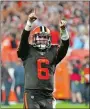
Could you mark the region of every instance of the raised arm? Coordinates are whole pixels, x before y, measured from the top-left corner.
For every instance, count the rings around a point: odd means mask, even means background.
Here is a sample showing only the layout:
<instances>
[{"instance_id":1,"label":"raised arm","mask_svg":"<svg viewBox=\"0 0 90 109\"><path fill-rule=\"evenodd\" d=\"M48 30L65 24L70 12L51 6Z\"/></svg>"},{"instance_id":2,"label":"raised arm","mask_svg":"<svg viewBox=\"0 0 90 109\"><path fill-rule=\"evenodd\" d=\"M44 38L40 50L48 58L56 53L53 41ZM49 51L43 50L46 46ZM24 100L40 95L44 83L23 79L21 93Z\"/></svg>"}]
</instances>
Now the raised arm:
<instances>
[{"instance_id":1,"label":"raised arm","mask_svg":"<svg viewBox=\"0 0 90 109\"><path fill-rule=\"evenodd\" d=\"M69 35L66 28L66 21L62 20L60 24L60 29L61 39L61 43L57 53L57 56L55 62L56 62L56 66L66 55L68 50L69 44Z\"/></svg>"},{"instance_id":2,"label":"raised arm","mask_svg":"<svg viewBox=\"0 0 90 109\"><path fill-rule=\"evenodd\" d=\"M35 14L35 12L32 12L28 17L28 19L24 29L22 33L21 38L20 44L17 52L19 58L21 58L23 60L27 57L29 49L29 45L30 46L28 42L28 40L31 28L32 24L37 18Z\"/></svg>"}]
</instances>

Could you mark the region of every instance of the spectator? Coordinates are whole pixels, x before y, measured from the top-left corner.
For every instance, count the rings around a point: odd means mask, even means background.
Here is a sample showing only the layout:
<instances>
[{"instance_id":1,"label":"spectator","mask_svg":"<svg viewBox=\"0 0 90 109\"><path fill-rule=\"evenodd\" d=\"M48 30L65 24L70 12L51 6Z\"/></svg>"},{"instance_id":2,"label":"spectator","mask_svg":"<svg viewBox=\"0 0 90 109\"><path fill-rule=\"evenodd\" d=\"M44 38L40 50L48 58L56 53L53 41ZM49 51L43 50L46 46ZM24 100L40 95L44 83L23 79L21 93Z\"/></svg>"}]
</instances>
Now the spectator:
<instances>
[{"instance_id":1,"label":"spectator","mask_svg":"<svg viewBox=\"0 0 90 109\"><path fill-rule=\"evenodd\" d=\"M89 89L90 87L90 77L89 79L90 75L89 69L90 71L89 67L90 63L89 60L89 56L85 56L84 61L82 68L84 75L85 86L84 89L84 98L86 103L90 103Z\"/></svg>"},{"instance_id":2,"label":"spectator","mask_svg":"<svg viewBox=\"0 0 90 109\"><path fill-rule=\"evenodd\" d=\"M74 38L73 49L82 49L84 45L83 39L82 41L79 35Z\"/></svg>"},{"instance_id":3,"label":"spectator","mask_svg":"<svg viewBox=\"0 0 90 109\"><path fill-rule=\"evenodd\" d=\"M11 60L12 62L11 52L15 50L16 49L17 49L19 41L16 39L16 34L14 33L10 33L7 37L6 35L2 41L2 45L1 48L2 46L1 50L2 50L1 54L2 58L2 62L5 63L10 64Z\"/></svg>"},{"instance_id":4,"label":"spectator","mask_svg":"<svg viewBox=\"0 0 90 109\"><path fill-rule=\"evenodd\" d=\"M24 69L22 63L20 59L19 58L14 69L15 70L14 74L15 80L15 91L19 102L22 102L23 100L24 86ZM18 87L20 87L20 95L17 91Z\"/></svg>"},{"instance_id":5,"label":"spectator","mask_svg":"<svg viewBox=\"0 0 90 109\"><path fill-rule=\"evenodd\" d=\"M75 67L73 69L73 73L71 75L71 94L72 98L71 96L72 100L73 103L79 102L77 103L82 103L82 99L80 89L80 83L81 77L79 73L79 69Z\"/></svg>"},{"instance_id":6,"label":"spectator","mask_svg":"<svg viewBox=\"0 0 90 109\"><path fill-rule=\"evenodd\" d=\"M12 80L7 70L4 66L4 65L1 64L1 83L5 85L6 98L5 101L4 105L9 105L9 101L7 100L9 100L9 96L12 82Z\"/></svg>"}]
</instances>

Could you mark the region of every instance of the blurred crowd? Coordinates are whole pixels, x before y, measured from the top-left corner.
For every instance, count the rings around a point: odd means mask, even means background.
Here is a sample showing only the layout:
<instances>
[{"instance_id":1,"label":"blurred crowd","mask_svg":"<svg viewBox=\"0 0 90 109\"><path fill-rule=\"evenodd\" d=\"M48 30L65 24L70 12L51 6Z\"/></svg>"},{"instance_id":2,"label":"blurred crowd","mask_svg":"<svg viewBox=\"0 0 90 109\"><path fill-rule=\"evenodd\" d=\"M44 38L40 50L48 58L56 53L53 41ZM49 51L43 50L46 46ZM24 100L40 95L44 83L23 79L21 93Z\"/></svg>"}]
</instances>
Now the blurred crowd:
<instances>
[{"instance_id":1,"label":"blurred crowd","mask_svg":"<svg viewBox=\"0 0 90 109\"><path fill-rule=\"evenodd\" d=\"M2 90L4 85L6 89L6 104L8 104L8 98L10 90L10 89L15 90L17 97L19 101L22 101L23 97L24 85L24 69L22 63L20 59L18 59L16 51L20 42L21 34L27 20L29 14L34 8L38 18L39 19L33 23L32 29L37 26L41 25L45 25L46 26L51 30L52 40L52 44L58 44L60 41L59 35L60 37L59 25L58 25L61 19L65 19L67 22L67 27L70 37L70 42L69 53L74 50L81 49L89 50L89 2L78 1L77 3L76 1L70 2L63 1L47 2L43 2L17 1L2 1L1 4L1 30L1 37L0 41L1 41L1 57L2 64L1 69L2 67ZM71 68L71 72L73 72L70 77L72 82L71 83L72 97L72 101L75 102L78 100L81 104L84 100L89 101L85 97L87 96L82 97L83 93L85 93L85 89L84 91L86 85L83 83L87 83L85 81L84 73L83 73L85 68L89 68L89 61L88 63L89 57L87 56L83 58L85 62L81 62L78 58L78 60L70 61ZM83 82L82 81L82 77L83 79L84 77ZM88 89L86 90L88 94ZM17 87L20 86L20 89ZM75 93L78 92L77 94Z\"/></svg>"},{"instance_id":2,"label":"blurred crowd","mask_svg":"<svg viewBox=\"0 0 90 109\"><path fill-rule=\"evenodd\" d=\"M90 74L89 72L90 68L89 67L90 63L89 60L89 56L85 56L83 60L75 59L77 60L72 60L69 62L70 66L70 83L71 93L71 97L72 103L78 103L76 102L81 103L85 102L86 104L89 103L90 103L90 98L89 94L90 82L89 78Z\"/></svg>"}]
</instances>

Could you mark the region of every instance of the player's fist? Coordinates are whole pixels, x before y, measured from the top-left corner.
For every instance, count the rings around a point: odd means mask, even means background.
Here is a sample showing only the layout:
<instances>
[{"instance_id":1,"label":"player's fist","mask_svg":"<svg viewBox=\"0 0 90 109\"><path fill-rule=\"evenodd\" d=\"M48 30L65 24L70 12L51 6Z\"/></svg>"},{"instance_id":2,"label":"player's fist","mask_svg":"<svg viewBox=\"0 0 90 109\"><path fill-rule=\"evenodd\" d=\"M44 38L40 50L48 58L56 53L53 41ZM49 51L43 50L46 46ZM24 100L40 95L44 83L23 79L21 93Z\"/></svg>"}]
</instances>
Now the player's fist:
<instances>
[{"instance_id":1,"label":"player's fist","mask_svg":"<svg viewBox=\"0 0 90 109\"><path fill-rule=\"evenodd\" d=\"M35 15L35 10L34 10L29 14L28 19L26 25L25 24L25 29L26 31L30 31L31 29L31 27L33 23L37 18L36 13Z\"/></svg>"},{"instance_id":2,"label":"player's fist","mask_svg":"<svg viewBox=\"0 0 90 109\"><path fill-rule=\"evenodd\" d=\"M35 11L34 11L30 13L28 17L28 20L31 22L29 23L33 23L37 18L36 13L35 15Z\"/></svg>"},{"instance_id":3,"label":"player's fist","mask_svg":"<svg viewBox=\"0 0 90 109\"><path fill-rule=\"evenodd\" d=\"M62 28L62 30L66 28L67 21L65 20L61 20L60 24L59 25L61 30Z\"/></svg>"}]
</instances>

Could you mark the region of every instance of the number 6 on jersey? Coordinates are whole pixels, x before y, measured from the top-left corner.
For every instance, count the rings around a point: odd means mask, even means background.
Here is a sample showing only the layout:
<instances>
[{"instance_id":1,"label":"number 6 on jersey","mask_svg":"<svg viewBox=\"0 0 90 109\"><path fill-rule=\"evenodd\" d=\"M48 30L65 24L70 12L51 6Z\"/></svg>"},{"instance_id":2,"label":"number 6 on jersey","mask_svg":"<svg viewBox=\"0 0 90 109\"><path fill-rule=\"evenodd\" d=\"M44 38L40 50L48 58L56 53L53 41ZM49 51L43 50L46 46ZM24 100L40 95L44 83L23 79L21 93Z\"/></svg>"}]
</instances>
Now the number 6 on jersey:
<instances>
[{"instance_id":1,"label":"number 6 on jersey","mask_svg":"<svg viewBox=\"0 0 90 109\"><path fill-rule=\"evenodd\" d=\"M38 78L44 80L48 80L50 78L49 69L45 67L46 68L42 67L43 64L48 66L49 64L49 60L45 59L38 59L37 62L37 68L38 74Z\"/></svg>"}]
</instances>

